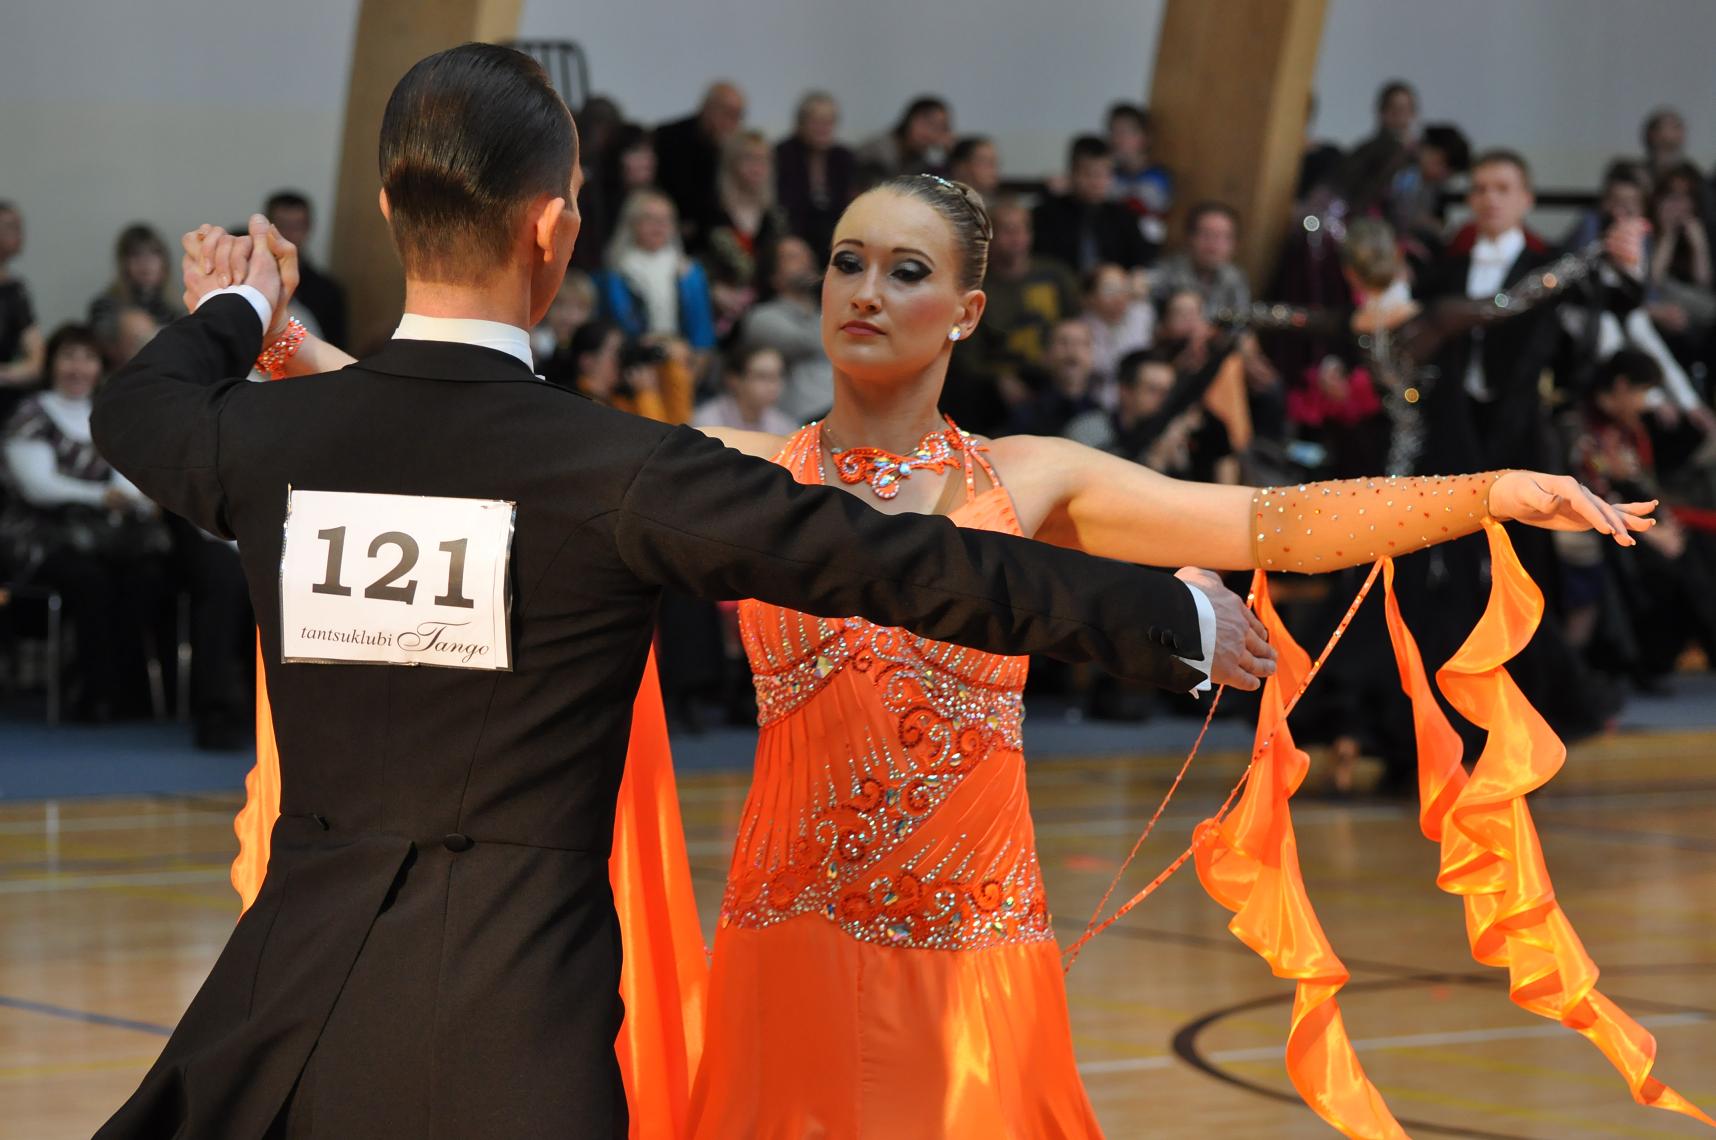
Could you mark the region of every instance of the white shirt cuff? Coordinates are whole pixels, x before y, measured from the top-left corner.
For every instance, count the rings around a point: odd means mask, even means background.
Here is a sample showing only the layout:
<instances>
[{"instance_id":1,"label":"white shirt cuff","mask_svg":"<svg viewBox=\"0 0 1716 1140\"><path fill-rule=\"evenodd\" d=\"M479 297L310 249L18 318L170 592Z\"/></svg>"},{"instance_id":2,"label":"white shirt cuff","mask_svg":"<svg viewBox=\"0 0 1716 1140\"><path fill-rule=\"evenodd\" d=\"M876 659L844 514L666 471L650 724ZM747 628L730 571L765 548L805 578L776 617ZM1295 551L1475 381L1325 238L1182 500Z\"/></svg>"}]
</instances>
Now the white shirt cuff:
<instances>
[{"instance_id":1,"label":"white shirt cuff","mask_svg":"<svg viewBox=\"0 0 1716 1140\"><path fill-rule=\"evenodd\" d=\"M272 306L260 291L245 283L213 290L202 297L197 301L197 309L214 297L224 295L237 295L243 297L255 310L260 320L265 334L271 325L273 316Z\"/></svg>"},{"instance_id":2,"label":"white shirt cuff","mask_svg":"<svg viewBox=\"0 0 1716 1140\"><path fill-rule=\"evenodd\" d=\"M1212 604L1200 588L1189 583L1185 583L1193 598L1198 613L1201 647L1201 657L1181 657L1185 662L1205 675L1203 680L1189 691L1196 694L1207 691L1212 687L1209 677L1213 664L1213 654L1216 632L1216 620Z\"/></svg>"}]
</instances>

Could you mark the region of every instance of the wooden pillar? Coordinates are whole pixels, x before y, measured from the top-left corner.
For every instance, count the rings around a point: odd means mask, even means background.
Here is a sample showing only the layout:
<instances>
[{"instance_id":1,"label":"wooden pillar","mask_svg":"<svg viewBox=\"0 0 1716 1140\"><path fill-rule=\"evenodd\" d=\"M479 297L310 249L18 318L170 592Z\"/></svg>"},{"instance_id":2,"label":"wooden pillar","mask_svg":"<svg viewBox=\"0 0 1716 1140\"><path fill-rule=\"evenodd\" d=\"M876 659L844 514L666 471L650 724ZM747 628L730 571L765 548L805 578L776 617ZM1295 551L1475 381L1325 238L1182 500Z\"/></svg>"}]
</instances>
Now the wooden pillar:
<instances>
[{"instance_id":1,"label":"wooden pillar","mask_svg":"<svg viewBox=\"0 0 1716 1140\"><path fill-rule=\"evenodd\" d=\"M1181 245L1185 212L1197 202L1214 199L1234 207L1241 216L1238 258L1257 288L1265 284L1281 245L1303 150L1309 100L1324 21L1327 0L1167 0L1157 50L1150 99L1153 155L1176 173L1175 209L1170 221L1170 247Z\"/></svg>"},{"instance_id":2,"label":"wooden pillar","mask_svg":"<svg viewBox=\"0 0 1716 1140\"><path fill-rule=\"evenodd\" d=\"M523 0L362 0L352 61L335 207L331 264L347 289L350 308L350 348L361 354L383 342L396 325L403 301L403 274L386 225L378 209L379 178L378 159L379 130L386 103L396 83L415 62L432 53L470 41L496 41L516 37Z\"/></svg>"}]
</instances>

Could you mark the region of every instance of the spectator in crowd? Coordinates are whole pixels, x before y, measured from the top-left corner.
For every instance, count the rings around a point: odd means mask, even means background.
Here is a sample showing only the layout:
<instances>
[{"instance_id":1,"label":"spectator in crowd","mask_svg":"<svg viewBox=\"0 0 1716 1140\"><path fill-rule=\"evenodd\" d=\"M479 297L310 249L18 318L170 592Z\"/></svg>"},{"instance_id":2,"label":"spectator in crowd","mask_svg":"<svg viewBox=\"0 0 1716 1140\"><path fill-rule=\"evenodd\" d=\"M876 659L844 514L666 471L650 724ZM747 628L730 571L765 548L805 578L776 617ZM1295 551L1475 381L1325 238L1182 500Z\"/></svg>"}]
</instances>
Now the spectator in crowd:
<instances>
[{"instance_id":1,"label":"spectator in crowd","mask_svg":"<svg viewBox=\"0 0 1716 1140\"><path fill-rule=\"evenodd\" d=\"M1096 401L1105 410L1113 410L1117 402L1116 369L1123 357L1150 346L1154 327L1155 311L1148 294L1147 282L1115 265L1105 263L1086 275L1084 283L1083 318L1091 332Z\"/></svg>"},{"instance_id":2,"label":"spectator in crowd","mask_svg":"<svg viewBox=\"0 0 1716 1140\"><path fill-rule=\"evenodd\" d=\"M1318 100L1313 91L1308 97L1305 133L1305 145L1295 192L1295 200L1303 213L1318 214L1327 206L1329 197L1336 191L1346 156L1342 148L1330 140L1317 138L1313 128L1317 120Z\"/></svg>"},{"instance_id":3,"label":"spectator in crowd","mask_svg":"<svg viewBox=\"0 0 1716 1140\"><path fill-rule=\"evenodd\" d=\"M584 216L572 260L575 266L593 274L604 268L606 255L618 227L620 212L633 192L645 189L657 189L657 165L654 134L647 129L634 123L621 122L612 128L603 150L595 153L581 151L581 160L587 173L585 188L592 195L598 208L594 214ZM585 199L585 193L580 193L580 205Z\"/></svg>"},{"instance_id":4,"label":"spectator in crowd","mask_svg":"<svg viewBox=\"0 0 1716 1140\"><path fill-rule=\"evenodd\" d=\"M1543 305L1495 327L1447 339L1432 363L1443 380L1425 394L1426 448L1422 461L1426 470L1478 470L1514 466L1538 466L1554 457L1543 453L1543 413L1538 377L1555 364L1561 342L1553 305ZM1548 244L1524 227L1534 201L1528 164L1518 153L1500 149L1483 154L1474 162L1468 200L1473 220L1453 237L1446 252L1417 280L1417 298L1428 306L1447 298L1488 298L1554 259ZM1643 290L1631 277L1597 287L1602 302L1629 309L1636 306ZM1624 260L1638 258L1635 223L1631 247L1614 226L1611 230L1612 253ZM1563 375L1563 387L1578 386Z\"/></svg>"},{"instance_id":5,"label":"spectator in crowd","mask_svg":"<svg viewBox=\"0 0 1716 1140\"><path fill-rule=\"evenodd\" d=\"M1002 176L999 152L994 142L986 136L974 135L964 137L954 144L949 156L948 177L971 186L987 204L994 200L1000 192Z\"/></svg>"},{"instance_id":6,"label":"spectator in crowd","mask_svg":"<svg viewBox=\"0 0 1716 1140\"><path fill-rule=\"evenodd\" d=\"M1440 123L1426 126L1411 162L1396 176L1391 192L1389 215L1395 229L1419 261L1425 261L1438 249L1446 221L1443 194L1453 179L1469 170L1471 154L1469 144L1463 132L1453 125Z\"/></svg>"},{"instance_id":7,"label":"spectator in crowd","mask_svg":"<svg viewBox=\"0 0 1716 1140\"><path fill-rule=\"evenodd\" d=\"M777 245L772 280L773 298L752 308L743 321L739 341L742 349L771 348L781 356L785 370L785 390L778 402L781 411L797 428L829 410L833 396L832 367L823 348L820 317L820 264L807 241L789 235Z\"/></svg>"},{"instance_id":8,"label":"spectator in crowd","mask_svg":"<svg viewBox=\"0 0 1716 1140\"><path fill-rule=\"evenodd\" d=\"M24 238L22 214L14 204L0 200L0 423L4 423L27 390L38 385L41 374L45 343L38 327L30 294L25 282L12 270L12 264L22 251Z\"/></svg>"},{"instance_id":9,"label":"spectator in crowd","mask_svg":"<svg viewBox=\"0 0 1716 1140\"><path fill-rule=\"evenodd\" d=\"M663 192L639 189L625 201L607 257L607 268L596 278L601 315L617 323L627 336L636 339L646 335L682 337L695 351L708 351L717 344L709 282L702 267L684 254L673 203Z\"/></svg>"},{"instance_id":10,"label":"spectator in crowd","mask_svg":"<svg viewBox=\"0 0 1716 1140\"><path fill-rule=\"evenodd\" d=\"M102 346L90 328L69 324L56 331L43 350L48 390L27 397L13 414L3 433L4 468L15 497L0 533L7 538L7 559L18 578L51 586L60 593L76 634L78 683L71 709L73 719L99 721L145 715L150 708L145 669L145 648L158 626L165 594L166 556L171 541L154 505L101 458L90 438L91 398L103 375Z\"/></svg>"},{"instance_id":11,"label":"spectator in crowd","mask_svg":"<svg viewBox=\"0 0 1716 1140\"><path fill-rule=\"evenodd\" d=\"M1089 326L1079 317L1070 317L1055 324L1051 331L1048 346L1033 394L1013 411L1008 433L1050 436L1060 435L1071 421L1080 415L1096 408L1093 392L1093 345Z\"/></svg>"},{"instance_id":12,"label":"spectator in crowd","mask_svg":"<svg viewBox=\"0 0 1716 1140\"><path fill-rule=\"evenodd\" d=\"M1645 218L1650 195L1650 176L1638 162L1626 160L1615 160L1604 170L1597 209L1585 213L1567 235L1566 244L1569 249L1580 250L1599 240L1616 219Z\"/></svg>"},{"instance_id":13,"label":"spectator in crowd","mask_svg":"<svg viewBox=\"0 0 1716 1140\"><path fill-rule=\"evenodd\" d=\"M726 428L782 435L791 435L800 425L779 409L779 402L785 391L785 360L781 353L772 347L756 346L740 349L729 355L724 371L725 393L697 406L692 417L692 426Z\"/></svg>"},{"instance_id":14,"label":"spectator in crowd","mask_svg":"<svg viewBox=\"0 0 1716 1140\"><path fill-rule=\"evenodd\" d=\"M1623 662L1640 688L1656 689L1689 642L1698 644L1709 660L1716 661L1716 597L1709 586L1716 577L1712 535L1688 526L1672 508L1658 513L1659 524L1641 536L1636 558L1608 560L1597 545L1565 541L1582 536L1560 536L1566 571L1567 639L1596 659ZM1612 501L1664 497L1644 414L1661 374L1652 356L1625 348L1603 362L1582 402L1582 428L1572 448L1571 469L1596 493ZM1604 572L1618 575L1622 589L1612 592L1605 588ZM1622 627L1599 638L1600 626L1618 625ZM1604 613L1613 604L1622 612Z\"/></svg>"},{"instance_id":15,"label":"spectator in crowd","mask_svg":"<svg viewBox=\"0 0 1716 1140\"><path fill-rule=\"evenodd\" d=\"M1154 350L1174 363L1178 380L1173 403L1177 408L1200 400L1208 412L1222 422L1233 453L1244 454L1254 438L1250 375L1253 356L1260 356L1250 333L1227 333L1208 320L1201 295L1190 289L1173 293L1162 302L1156 327Z\"/></svg>"},{"instance_id":16,"label":"spectator in crowd","mask_svg":"<svg viewBox=\"0 0 1716 1140\"><path fill-rule=\"evenodd\" d=\"M38 327L29 291L25 283L12 269L12 264L23 251L24 229L22 214L12 202L0 201L0 389L33 385L40 378L45 345Z\"/></svg>"},{"instance_id":17,"label":"spectator in crowd","mask_svg":"<svg viewBox=\"0 0 1716 1140\"><path fill-rule=\"evenodd\" d=\"M1159 349L1131 352L1118 364L1118 400L1113 411L1093 410L1076 417L1064 431L1067 437L1177 478L1230 483L1239 482L1239 466L1221 421L1208 413L1200 401L1172 401L1179 382L1172 357Z\"/></svg>"},{"instance_id":18,"label":"spectator in crowd","mask_svg":"<svg viewBox=\"0 0 1716 1140\"><path fill-rule=\"evenodd\" d=\"M816 90L801 98L795 116L795 133L777 145L775 152L775 172L778 201L787 214L792 232L807 242L819 261L828 256L836 220L855 194L858 176L857 159L852 150L837 141L840 107L832 95Z\"/></svg>"},{"instance_id":19,"label":"spectator in crowd","mask_svg":"<svg viewBox=\"0 0 1716 1140\"><path fill-rule=\"evenodd\" d=\"M116 276L106 290L91 300L89 308L89 324L109 354L115 351L118 332L118 315L126 307L138 307L148 312L163 325L182 315L182 306L168 276L169 262L166 244L154 229L142 223L136 223L124 228L116 243Z\"/></svg>"},{"instance_id":20,"label":"spectator in crowd","mask_svg":"<svg viewBox=\"0 0 1716 1140\"><path fill-rule=\"evenodd\" d=\"M263 212L286 240L292 242L298 250L300 282L293 298L293 307L307 310L321 338L342 349L347 347L348 308L344 288L337 280L317 267L308 253L313 223L312 207L308 198L298 191L282 190L270 195Z\"/></svg>"},{"instance_id":21,"label":"spectator in crowd","mask_svg":"<svg viewBox=\"0 0 1716 1140\"><path fill-rule=\"evenodd\" d=\"M872 183L897 174L924 173L942 173L954 138L951 109L945 100L936 96L920 96L908 104L893 129L872 139L860 148L858 154L862 183Z\"/></svg>"},{"instance_id":22,"label":"spectator in crowd","mask_svg":"<svg viewBox=\"0 0 1716 1140\"><path fill-rule=\"evenodd\" d=\"M145 309L135 306L127 306L120 310L115 323L115 336L112 352L113 367L118 368L129 362L140 350L152 340L162 327L154 314Z\"/></svg>"},{"instance_id":23,"label":"spectator in crowd","mask_svg":"<svg viewBox=\"0 0 1716 1140\"><path fill-rule=\"evenodd\" d=\"M1716 293L1713 284L1708 225L1698 206L1704 182L1695 167L1685 163L1664 173L1657 182L1651 205L1655 241L1648 265L1652 316L1677 356L1689 363L1703 357L1712 328L1716 328Z\"/></svg>"},{"instance_id":24,"label":"spectator in crowd","mask_svg":"<svg viewBox=\"0 0 1716 1140\"><path fill-rule=\"evenodd\" d=\"M953 355L941 406L966 430L990 435L1005 428L1013 408L1030 393L1019 373L1042 363L1052 327L1079 312L1079 282L1064 265L1033 253L1032 213L1016 199L1003 197L989 205L994 232L985 287L987 302L983 317L970 339Z\"/></svg>"},{"instance_id":25,"label":"spectator in crowd","mask_svg":"<svg viewBox=\"0 0 1716 1140\"><path fill-rule=\"evenodd\" d=\"M775 246L788 231L787 215L775 204L775 180L772 165L773 151L763 133L747 129L730 136L724 147L718 183L717 210L701 228L701 244L696 251L710 273L718 339L725 337L767 284Z\"/></svg>"},{"instance_id":26,"label":"spectator in crowd","mask_svg":"<svg viewBox=\"0 0 1716 1140\"><path fill-rule=\"evenodd\" d=\"M1198 293L1209 312L1245 310L1251 303L1251 288L1244 271L1235 263L1239 218L1234 208L1219 202L1204 202L1192 207L1186 218L1186 251L1164 259L1151 276L1157 298L1165 298L1186 289Z\"/></svg>"},{"instance_id":27,"label":"spectator in crowd","mask_svg":"<svg viewBox=\"0 0 1716 1140\"><path fill-rule=\"evenodd\" d=\"M1621 314L1604 311L1596 314L1599 326L1593 339L1588 324L1591 314L1580 309L1562 309L1563 323L1576 342L1603 358L1626 346L1649 352L1663 373L1660 387L1652 389L1652 399L1670 405L1676 418L1684 416L1703 434L1716 433L1716 418L1659 330L1686 328L1686 312L1673 302L1662 299L1660 292L1649 287L1647 270L1646 306ZM1646 218L1649 199L1649 177L1636 161L1618 160L1605 169L1598 209L1586 213L1567 236L1566 247L1578 251L1599 243L1615 222ZM1652 265L1654 246L1653 235L1646 235L1643 245L1644 265Z\"/></svg>"},{"instance_id":28,"label":"spectator in crowd","mask_svg":"<svg viewBox=\"0 0 1716 1140\"><path fill-rule=\"evenodd\" d=\"M587 272L598 268L613 227L613 219L623 198L613 196L613 184L604 174L612 167L613 151L625 122L621 109L613 99L603 95L591 95L574 116L579 136L580 162L586 174L576 199L581 219L580 240L575 247L571 264Z\"/></svg>"},{"instance_id":29,"label":"spectator in crowd","mask_svg":"<svg viewBox=\"0 0 1716 1140\"><path fill-rule=\"evenodd\" d=\"M1396 177L1412 160L1417 143L1418 98L1411 84L1397 79L1384 84L1376 99L1377 130L1348 156L1340 177L1341 193L1351 214L1362 214L1385 205Z\"/></svg>"},{"instance_id":30,"label":"spectator in crowd","mask_svg":"<svg viewBox=\"0 0 1716 1140\"><path fill-rule=\"evenodd\" d=\"M1069 193L1047 198L1036 209L1033 219L1036 251L1081 274L1092 270L1100 263L1109 262L1130 270L1145 265L1151 252L1133 214L1114 199L1114 162L1107 143L1098 136L1086 135L1077 137L1070 146L1068 163Z\"/></svg>"},{"instance_id":31,"label":"spectator in crowd","mask_svg":"<svg viewBox=\"0 0 1716 1140\"><path fill-rule=\"evenodd\" d=\"M598 301L593 279L581 270L570 269L539 327L532 332L532 351L537 370L547 379L564 387L572 387L575 380L575 370L572 366L569 355L571 340L576 331L595 317Z\"/></svg>"},{"instance_id":32,"label":"spectator in crowd","mask_svg":"<svg viewBox=\"0 0 1716 1140\"><path fill-rule=\"evenodd\" d=\"M1642 300L1640 225L1617 222L1603 240L1619 272L1605 269L1584 286L1502 322L1446 338L1428 363L1439 378L1418 405L1425 435L1418 463L1419 471L1451 471L1564 465L1551 442L1541 376L1550 371L1563 391L1577 391L1582 379L1565 366L1581 362L1584 354L1568 350L1558 310L1575 304L1627 314ZM1554 252L1524 225L1534 202L1529 165L1516 151L1496 150L1474 160L1467 198L1472 217L1417 281L1418 299L1428 307L1492 296L1553 260ZM1586 672L1560 632L1560 561L1546 531L1515 534L1513 543L1527 571L1545 588L1549 620L1509 667L1530 700L1564 737L1597 732L1618 708L1621 695ZM1466 628L1480 615L1486 593L1481 572L1486 549L1481 538L1438 547L1434 558L1402 560L1399 594L1407 617L1433 612L1448 619L1425 636L1426 659L1453 654L1453 630Z\"/></svg>"},{"instance_id":33,"label":"spectator in crowd","mask_svg":"<svg viewBox=\"0 0 1716 1140\"><path fill-rule=\"evenodd\" d=\"M680 222L687 227L682 236L690 237L698 224L718 211L717 181L723 145L743 126L746 110L745 96L738 86L726 80L710 84L696 114L658 127L653 138L657 165L656 180L677 210Z\"/></svg>"},{"instance_id":34,"label":"spectator in crowd","mask_svg":"<svg viewBox=\"0 0 1716 1140\"><path fill-rule=\"evenodd\" d=\"M1169 168L1152 161L1150 149L1151 138L1149 114L1137 105L1121 102L1111 106L1107 118L1107 137L1114 161L1113 193L1116 199L1135 215L1148 248L1146 264L1153 263L1167 237L1166 219L1173 203L1174 179Z\"/></svg>"},{"instance_id":35,"label":"spectator in crowd","mask_svg":"<svg viewBox=\"0 0 1716 1140\"><path fill-rule=\"evenodd\" d=\"M654 337L628 344L624 330L607 319L596 319L585 324L573 333L568 350L573 378L572 387L595 401L624 412L667 423L684 423L690 420L692 384L689 353L683 341L669 337Z\"/></svg>"},{"instance_id":36,"label":"spectator in crowd","mask_svg":"<svg viewBox=\"0 0 1716 1140\"><path fill-rule=\"evenodd\" d=\"M1680 110L1670 107L1660 107L1653 110L1645 119L1641 129L1641 134L1644 151L1643 166L1653 183L1659 182L1671 172L1691 162L1685 152L1686 126Z\"/></svg>"}]
</instances>

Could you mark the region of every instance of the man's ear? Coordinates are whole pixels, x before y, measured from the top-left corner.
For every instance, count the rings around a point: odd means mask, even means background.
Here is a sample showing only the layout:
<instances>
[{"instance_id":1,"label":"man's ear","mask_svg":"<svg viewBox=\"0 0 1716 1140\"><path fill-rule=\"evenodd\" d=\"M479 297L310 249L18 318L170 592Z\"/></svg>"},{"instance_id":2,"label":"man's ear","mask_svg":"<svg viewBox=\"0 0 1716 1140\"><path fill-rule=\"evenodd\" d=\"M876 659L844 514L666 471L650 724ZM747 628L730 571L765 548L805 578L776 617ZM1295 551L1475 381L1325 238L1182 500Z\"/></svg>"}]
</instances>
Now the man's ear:
<instances>
[{"instance_id":1,"label":"man's ear","mask_svg":"<svg viewBox=\"0 0 1716 1140\"><path fill-rule=\"evenodd\" d=\"M378 191L378 201L380 211L386 221L391 222L391 209L386 190L384 188Z\"/></svg>"},{"instance_id":2,"label":"man's ear","mask_svg":"<svg viewBox=\"0 0 1716 1140\"><path fill-rule=\"evenodd\" d=\"M553 262L558 254L557 246L561 228L565 223L567 200L561 196L545 202L535 220L534 229L535 246L541 251L543 262ZM574 228L572 237L577 234Z\"/></svg>"}]
</instances>

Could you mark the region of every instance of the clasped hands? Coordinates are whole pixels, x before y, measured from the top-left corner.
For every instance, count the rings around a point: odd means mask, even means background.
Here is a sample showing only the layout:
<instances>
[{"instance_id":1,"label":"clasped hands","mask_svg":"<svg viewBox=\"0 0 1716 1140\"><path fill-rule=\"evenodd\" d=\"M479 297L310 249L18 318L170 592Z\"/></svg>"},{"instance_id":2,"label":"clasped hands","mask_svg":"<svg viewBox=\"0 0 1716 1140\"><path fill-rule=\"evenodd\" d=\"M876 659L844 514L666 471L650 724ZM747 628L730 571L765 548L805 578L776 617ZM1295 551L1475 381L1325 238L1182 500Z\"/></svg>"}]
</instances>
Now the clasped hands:
<instances>
[{"instance_id":1,"label":"clasped hands","mask_svg":"<svg viewBox=\"0 0 1716 1140\"><path fill-rule=\"evenodd\" d=\"M182 272L185 285L184 302L187 310L194 310L203 297L217 289L243 284L258 290L272 307L273 320L263 339L269 345L286 330L289 303L299 283L298 252L295 245L282 237L278 230L259 213L250 217L248 234L230 235L222 227L204 224L182 236Z\"/></svg>"}]
</instances>

